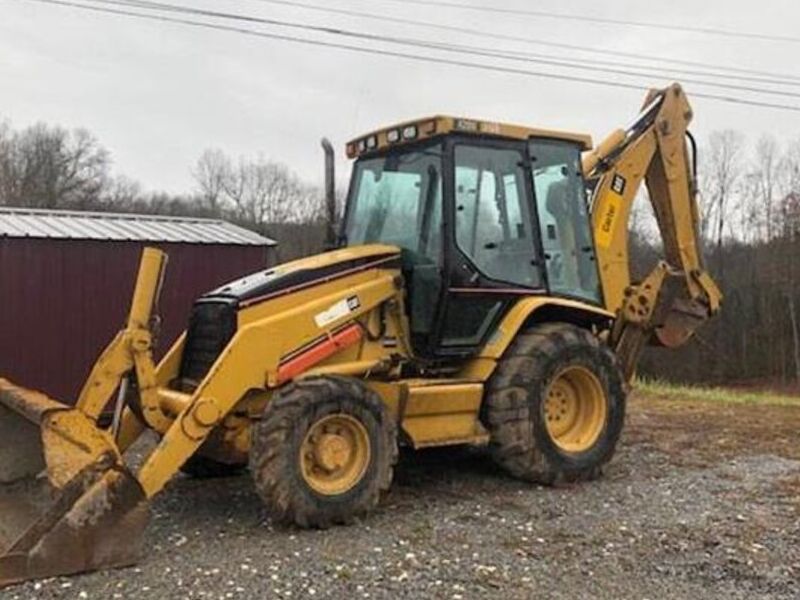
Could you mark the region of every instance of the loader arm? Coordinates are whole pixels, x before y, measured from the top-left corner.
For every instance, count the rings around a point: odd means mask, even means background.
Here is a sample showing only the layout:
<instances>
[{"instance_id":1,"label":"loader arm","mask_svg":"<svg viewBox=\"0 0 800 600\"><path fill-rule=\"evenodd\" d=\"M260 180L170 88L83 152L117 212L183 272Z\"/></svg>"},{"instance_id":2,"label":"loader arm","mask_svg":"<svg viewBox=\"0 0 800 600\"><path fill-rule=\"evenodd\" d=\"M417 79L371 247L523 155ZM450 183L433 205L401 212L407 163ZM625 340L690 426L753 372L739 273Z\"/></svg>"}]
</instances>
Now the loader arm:
<instances>
[{"instance_id":1,"label":"loader arm","mask_svg":"<svg viewBox=\"0 0 800 600\"><path fill-rule=\"evenodd\" d=\"M292 373L281 367L281 355L287 351L302 348L322 336L332 340L335 346L359 340L362 334L355 322L399 294L396 277L389 272L299 305L294 308L271 315L241 327L203 380L191 394L171 393L175 405L180 406L180 412L164 433L160 443L146 459L138 474L138 479L148 499L158 493L205 440L211 432L250 390L265 388L274 389L293 377ZM322 329L315 325L314 316L352 296L359 298L359 306L346 316L337 318L335 323ZM265 339L279 339L282 343L264 344ZM341 342L337 341L336 330L341 333ZM350 326L343 330L334 329L344 325ZM357 338L349 334L352 329L357 333Z\"/></svg>"},{"instance_id":2,"label":"loader arm","mask_svg":"<svg viewBox=\"0 0 800 600\"><path fill-rule=\"evenodd\" d=\"M653 90L648 94L641 113L630 127L613 131L596 149L583 156L583 169L587 179L595 183L591 209L597 259L607 309L617 315L610 341L620 359L626 378L631 380L644 343L650 341L669 347L679 346L689 338L697 327L719 310L722 294L705 269L698 229L697 190L693 148L690 154L689 143L694 143L687 130L693 113L681 86L675 84L663 90ZM646 185L662 239L664 258L643 281L632 284L629 269L629 233L631 208L643 181Z\"/></svg>"}]
</instances>

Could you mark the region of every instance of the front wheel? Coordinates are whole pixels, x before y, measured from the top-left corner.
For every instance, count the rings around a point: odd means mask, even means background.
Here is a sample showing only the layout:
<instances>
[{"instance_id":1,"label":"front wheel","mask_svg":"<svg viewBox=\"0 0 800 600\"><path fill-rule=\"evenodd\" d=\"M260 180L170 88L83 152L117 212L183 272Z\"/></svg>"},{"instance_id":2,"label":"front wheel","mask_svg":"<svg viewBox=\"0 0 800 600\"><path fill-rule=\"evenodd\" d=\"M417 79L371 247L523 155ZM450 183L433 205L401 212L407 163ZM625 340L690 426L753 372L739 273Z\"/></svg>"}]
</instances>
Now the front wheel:
<instances>
[{"instance_id":1,"label":"front wheel","mask_svg":"<svg viewBox=\"0 0 800 600\"><path fill-rule=\"evenodd\" d=\"M571 324L552 323L535 326L520 334L501 359L489 383L482 414L485 423L490 432L492 455L496 462L514 477L551 485L559 480L574 481L595 478L613 455L623 426L626 400L625 383L614 352L589 332Z\"/></svg>"},{"instance_id":2,"label":"front wheel","mask_svg":"<svg viewBox=\"0 0 800 600\"><path fill-rule=\"evenodd\" d=\"M396 424L379 396L358 380L345 377L327 376L302 380L279 391L267 406L261 420L254 426L250 458L250 469L258 491L275 521L296 524L303 527L326 527L339 523L347 523L365 514L377 504L381 493L389 489L397 456Z\"/></svg>"}]
</instances>

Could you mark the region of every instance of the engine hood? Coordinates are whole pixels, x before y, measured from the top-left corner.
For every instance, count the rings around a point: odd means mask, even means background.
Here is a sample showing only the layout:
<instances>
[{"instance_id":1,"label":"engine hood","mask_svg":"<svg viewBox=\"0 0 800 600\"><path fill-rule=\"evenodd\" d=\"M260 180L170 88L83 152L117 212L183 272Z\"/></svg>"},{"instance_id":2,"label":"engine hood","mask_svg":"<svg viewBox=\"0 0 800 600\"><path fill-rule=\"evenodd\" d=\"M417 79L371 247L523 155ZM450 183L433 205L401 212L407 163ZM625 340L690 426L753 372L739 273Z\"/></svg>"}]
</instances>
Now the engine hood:
<instances>
[{"instance_id":1,"label":"engine hood","mask_svg":"<svg viewBox=\"0 0 800 600\"><path fill-rule=\"evenodd\" d=\"M222 302L235 305L250 304L270 298L279 293L291 289L297 289L313 285L320 281L338 277L359 269L369 268L378 263L388 266L400 266L400 248L377 244L345 248L289 262L264 271L254 273L222 286L200 297L197 302Z\"/></svg>"}]
</instances>

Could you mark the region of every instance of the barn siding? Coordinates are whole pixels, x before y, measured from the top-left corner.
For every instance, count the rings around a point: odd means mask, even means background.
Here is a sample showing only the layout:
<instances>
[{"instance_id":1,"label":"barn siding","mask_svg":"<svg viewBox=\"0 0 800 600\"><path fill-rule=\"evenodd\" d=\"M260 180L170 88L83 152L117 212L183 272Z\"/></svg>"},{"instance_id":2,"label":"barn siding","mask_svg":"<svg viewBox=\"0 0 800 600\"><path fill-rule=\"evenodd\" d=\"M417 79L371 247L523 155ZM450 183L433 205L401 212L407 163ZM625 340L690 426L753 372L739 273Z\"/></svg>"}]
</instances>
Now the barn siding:
<instances>
[{"instance_id":1,"label":"barn siding","mask_svg":"<svg viewBox=\"0 0 800 600\"><path fill-rule=\"evenodd\" d=\"M98 355L125 322L143 243L125 242L11 238L0 238L0 375L24 386L40 390L63 402L74 403L85 379ZM160 358L184 329L193 300L199 295L235 278L265 268L267 261L266 247L170 243L151 243L167 252L169 257L161 302L162 327L156 355Z\"/></svg>"}]
</instances>

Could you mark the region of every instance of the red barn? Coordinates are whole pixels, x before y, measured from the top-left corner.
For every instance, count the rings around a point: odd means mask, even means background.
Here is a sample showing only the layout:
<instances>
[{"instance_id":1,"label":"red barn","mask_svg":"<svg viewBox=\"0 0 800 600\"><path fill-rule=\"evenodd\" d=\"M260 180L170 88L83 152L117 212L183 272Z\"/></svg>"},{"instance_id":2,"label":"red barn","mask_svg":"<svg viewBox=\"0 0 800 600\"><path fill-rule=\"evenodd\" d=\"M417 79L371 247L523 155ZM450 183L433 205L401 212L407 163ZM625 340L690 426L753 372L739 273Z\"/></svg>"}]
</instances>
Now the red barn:
<instances>
[{"instance_id":1,"label":"red barn","mask_svg":"<svg viewBox=\"0 0 800 600\"><path fill-rule=\"evenodd\" d=\"M194 298L230 280L266 268L274 241L220 220L123 214L0 208L0 376L73 404L94 361L126 319L142 247L157 246L169 254L160 307L162 322L157 354L159 358L184 329Z\"/></svg>"}]
</instances>

